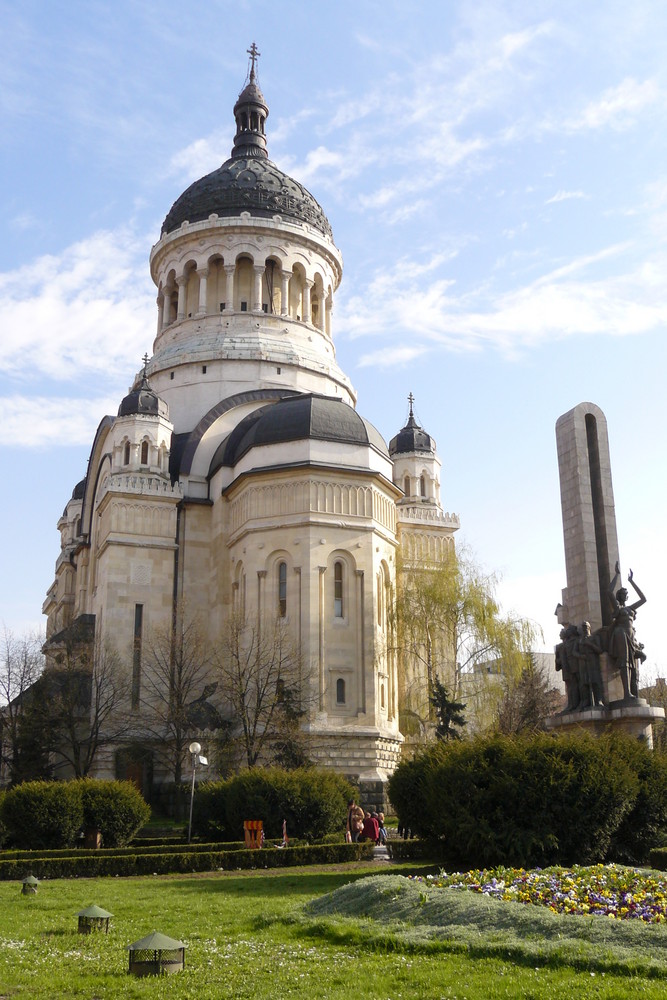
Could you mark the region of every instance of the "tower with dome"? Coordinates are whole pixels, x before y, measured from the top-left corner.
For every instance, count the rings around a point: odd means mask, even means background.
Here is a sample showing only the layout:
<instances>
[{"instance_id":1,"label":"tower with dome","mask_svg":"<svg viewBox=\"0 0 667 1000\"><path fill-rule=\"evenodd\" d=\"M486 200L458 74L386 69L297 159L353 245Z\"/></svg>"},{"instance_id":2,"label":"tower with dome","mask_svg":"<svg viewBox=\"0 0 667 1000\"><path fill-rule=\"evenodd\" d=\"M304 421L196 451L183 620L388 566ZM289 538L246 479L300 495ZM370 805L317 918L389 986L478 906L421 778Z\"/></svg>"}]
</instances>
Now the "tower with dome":
<instances>
[{"instance_id":1,"label":"tower with dome","mask_svg":"<svg viewBox=\"0 0 667 1000\"><path fill-rule=\"evenodd\" d=\"M459 519L443 511L440 495L440 464L433 439L416 423L411 396L408 421L388 447L379 431L356 410L356 391L337 363L333 332L333 305L344 267L328 219L315 197L268 159L266 127L269 110L257 80L257 49L252 44L247 81L233 108L237 131L229 160L191 185L171 206L150 256L150 272L157 289L157 328L152 350L115 416L104 416L93 441L85 479L76 486L60 520L61 550L45 605L50 656L83 624L97 647L110 643L131 674L129 708L133 713L133 743L141 742L147 647L156 630L178 629L184 615L197 616L210 648L221 650L232 622L251 622L253 634L279 626L298 652L301 723L315 761L333 767L371 789L384 782L399 760L403 738L399 725L402 668L392 639L390 613L399 559L436 559L451 547ZM123 777L129 754L112 745L99 755L94 774ZM223 683L211 696L217 711L233 725ZM156 760L143 774L143 782L163 780Z\"/></svg>"}]
</instances>

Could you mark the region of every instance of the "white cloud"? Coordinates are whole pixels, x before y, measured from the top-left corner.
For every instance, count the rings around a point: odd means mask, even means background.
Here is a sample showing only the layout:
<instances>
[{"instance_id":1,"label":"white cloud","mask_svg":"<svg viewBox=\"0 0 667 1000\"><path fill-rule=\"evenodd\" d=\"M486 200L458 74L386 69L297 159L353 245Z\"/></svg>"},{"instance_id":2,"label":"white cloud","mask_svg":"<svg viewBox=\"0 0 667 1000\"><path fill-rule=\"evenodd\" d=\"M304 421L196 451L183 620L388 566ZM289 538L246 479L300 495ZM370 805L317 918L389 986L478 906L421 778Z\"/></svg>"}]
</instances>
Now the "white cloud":
<instances>
[{"instance_id":1,"label":"white cloud","mask_svg":"<svg viewBox=\"0 0 667 1000\"><path fill-rule=\"evenodd\" d=\"M573 260L524 285L495 293L487 283L459 295L443 261L437 260L437 276L426 278L435 261L400 261L393 269L380 272L368 285L364 295L353 296L337 311L341 331L350 338L383 336L387 358L396 350L403 363L427 351L471 352L493 347L509 358L545 342L580 335L604 335L631 336L667 326L667 290L661 277L667 267L667 258L661 252L644 261L634 261L632 244L619 244ZM362 365L381 363L383 351L363 356ZM597 273L602 263L608 272L611 263L616 273ZM414 341L406 353L400 353L406 339Z\"/></svg>"},{"instance_id":2,"label":"white cloud","mask_svg":"<svg viewBox=\"0 0 667 1000\"><path fill-rule=\"evenodd\" d=\"M380 350L362 355L358 363L358 367L374 367L380 369L395 368L406 364L420 357L427 352L428 348L425 344L399 347L387 347Z\"/></svg>"},{"instance_id":3,"label":"white cloud","mask_svg":"<svg viewBox=\"0 0 667 1000\"><path fill-rule=\"evenodd\" d=\"M649 106L664 98L656 82L652 80L639 81L628 77L617 86L607 89L600 98L587 104L581 112L565 122L566 130L573 131L598 129L608 126L617 129L623 129L631 126L639 115Z\"/></svg>"},{"instance_id":4,"label":"white cloud","mask_svg":"<svg viewBox=\"0 0 667 1000\"><path fill-rule=\"evenodd\" d=\"M53 398L37 396L14 395L0 398L0 423L3 428L3 447L20 447L41 448L66 445L90 445L99 422L105 414L115 415L118 408L118 397L78 398Z\"/></svg>"},{"instance_id":5,"label":"white cloud","mask_svg":"<svg viewBox=\"0 0 667 1000\"><path fill-rule=\"evenodd\" d=\"M153 340L157 308L146 273L145 254L149 240L125 229L114 232L100 232L69 247L59 256L44 256L21 268L0 275L0 327L7 332L0 342L0 368L9 376L34 379L40 375L59 380L79 379L89 372L106 378L109 373L127 372L128 361L139 358Z\"/></svg>"},{"instance_id":6,"label":"white cloud","mask_svg":"<svg viewBox=\"0 0 667 1000\"><path fill-rule=\"evenodd\" d=\"M229 158L232 142L228 133L216 133L208 137L199 139L174 154L171 158L166 172L167 176L177 176L193 181L213 171Z\"/></svg>"},{"instance_id":7,"label":"white cloud","mask_svg":"<svg viewBox=\"0 0 667 1000\"><path fill-rule=\"evenodd\" d=\"M569 200L576 199L582 199L586 197L583 191L579 190L573 191L560 190L544 202L547 205Z\"/></svg>"}]
</instances>

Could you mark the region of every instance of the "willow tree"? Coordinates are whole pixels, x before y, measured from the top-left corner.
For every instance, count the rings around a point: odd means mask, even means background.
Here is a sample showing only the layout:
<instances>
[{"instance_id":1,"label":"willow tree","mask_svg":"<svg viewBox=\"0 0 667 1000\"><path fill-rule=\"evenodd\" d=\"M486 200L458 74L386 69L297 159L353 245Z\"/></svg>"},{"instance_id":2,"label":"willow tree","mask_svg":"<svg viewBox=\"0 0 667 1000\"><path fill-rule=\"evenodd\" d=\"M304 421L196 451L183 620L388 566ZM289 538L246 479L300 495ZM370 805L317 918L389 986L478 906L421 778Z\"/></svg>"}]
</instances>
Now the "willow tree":
<instances>
[{"instance_id":1,"label":"willow tree","mask_svg":"<svg viewBox=\"0 0 667 1000\"><path fill-rule=\"evenodd\" d=\"M454 700L464 696L468 706L468 718L479 728L479 715L488 716L481 725L491 724L505 684L495 683L494 678L518 678L526 665L526 658L535 637L535 629L525 619L503 613L496 597L497 577L479 567L471 556L452 553L435 562L404 562L398 566L397 591L393 608L392 631L400 666L400 722L402 732L413 738L423 738L431 733L434 720L432 702L436 680L446 687Z\"/></svg>"}]
</instances>

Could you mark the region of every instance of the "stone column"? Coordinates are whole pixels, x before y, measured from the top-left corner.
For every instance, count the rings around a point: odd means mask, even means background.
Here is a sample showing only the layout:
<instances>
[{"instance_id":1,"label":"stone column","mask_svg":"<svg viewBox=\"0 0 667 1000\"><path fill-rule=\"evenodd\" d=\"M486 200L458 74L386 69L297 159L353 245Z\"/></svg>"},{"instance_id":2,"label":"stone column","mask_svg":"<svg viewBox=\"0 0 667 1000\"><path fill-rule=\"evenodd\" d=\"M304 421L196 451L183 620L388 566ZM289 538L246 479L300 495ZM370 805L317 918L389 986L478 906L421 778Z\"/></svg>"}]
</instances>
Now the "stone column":
<instances>
[{"instance_id":1,"label":"stone column","mask_svg":"<svg viewBox=\"0 0 667 1000\"><path fill-rule=\"evenodd\" d=\"M323 289L320 296L317 327L323 332L326 333L326 299Z\"/></svg>"},{"instance_id":2,"label":"stone column","mask_svg":"<svg viewBox=\"0 0 667 1000\"><path fill-rule=\"evenodd\" d=\"M283 270L281 274L281 315L286 317L289 313L289 282L293 272Z\"/></svg>"},{"instance_id":3,"label":"stone column","mask_svg":"<svg viewBox=\"0 0 667 1000\"><path fill-rule=\"evenodd\" d=\"M577 625L585 620L590 622L592 631L610 623L612 614L608 593L618 555L618 545L606 419L600 408L591 403L581 403L558 419L556 429L567 582L563 596L567 621Z\"/></svg>"},{"instance_id":4,"label":"stone column","mask_svg":"<svg viewBox=\"0 0 667 1000\"><path fill-rule=\"evenodd\" d=\"M185 319L185 309L187 282L188 278L186 274L182 274L176 278L176 283L178 287L178 295L177 318L178 321Z\"/></svg>"},{"instance_id":5,"label":"stone column","mask_svg":"<svg viewBox=\"0 0 667 1000\"><path fill-rule=\"evenodd\" d=\"M303 295L302 320L308 323L312 323L311 308L311 290L314 284L313 280L306 279L304 283Z\"/></svg>"},{"instance_id":6,"label":"stone column","mask_svg":"<svg viewBox=\"0 0 667 1000\"><path fill-rule=\"evenodd\" d=\"M325 611L324 604L324 589L326 566L319 566L318 611L318 686L319 690L318 695L318 707L320 712L325 711L325 702L324 698L325 686L325 657L324 624Z\"/></svg>"},{"instance_id":7,"label":"stone column","mask_svg":"<svg viewBox=\"0 0 667 1000\"><path fill-rule=\"evenodd\" d=\"M326 311L324 327L323 326L324 333L331 337L331 318L333 309L332 296L327 296L325 304Z\"/></svg>"},{"instance_id":8,"label":"stone column","mask_svg":"<svg viewBox=\"0 0 667 1000\"><path fill-rule=\"evenodd\" d=\"M208 267L198 270L199 280L199 296L197 316L202 316L206 315L207 309L207 280L209 273Z\"/></svg>"},{"instance_id":9,"label":"stone column","mask_svg":"<svg viewBox=\"0 0 667 1000\"><path fill-rule=\"evenodd\" d=\"M163 292L163 305L162 328L163 330L168 326L170 321L171 295L171 290L168 285Z\"/></svg>"},{"instance_id":10,"label":"stone column","mask_svg":"<svg viewBox=\"0 0 667 1000\"><path fill-rule=\"evenodd\" d=\"M366 713L366 688L365 665L365 587L364 589L365 578L363 570L355 570L357 582L358 617L359 626L358 630L359 634L358 667L358 707L361 712Z\"/></svg>"},{"instance_id":11,"label":"stone column","mask_svg":"<svg viewBox=\"0 0 667 1000\"><path fill-rule=\"evenodd\" d=\"M253 288L253 295L252 312L262 312L262 281L265 271L264 265L254 265L253 268L254 277Z\"/></svg>"},{"instance_id":12,"label":"stone column","mask_svg":"<svg viewBox=\"0 0 667 1000\"><path fill-rule=\"evenodd\" d=\"M234 282L236 266L235 264L224 264L225 278L225 311L231 311L234 309Z\"/></svg>"}]
</instances>

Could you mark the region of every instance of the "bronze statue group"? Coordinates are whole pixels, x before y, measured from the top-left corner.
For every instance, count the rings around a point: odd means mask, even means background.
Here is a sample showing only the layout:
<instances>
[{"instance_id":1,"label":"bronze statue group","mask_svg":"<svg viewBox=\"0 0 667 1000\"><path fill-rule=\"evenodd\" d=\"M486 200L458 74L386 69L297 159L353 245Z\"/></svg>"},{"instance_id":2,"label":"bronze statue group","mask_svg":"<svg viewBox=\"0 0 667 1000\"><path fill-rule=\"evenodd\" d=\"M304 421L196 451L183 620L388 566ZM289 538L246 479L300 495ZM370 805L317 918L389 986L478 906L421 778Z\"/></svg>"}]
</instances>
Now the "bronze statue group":
<instances>
[{"instance_id":1,"label":"bronze statue group","mask_svg":"<svg viewBox=\"0 0 667 1000\"><path fill-rule=\"evenodd\" d=\"M623 701L638 699L638 664L646 659L642 644L637 641L634 626L637 609L646 602L646 598L634 581L631 569L627 578L639 599L632 604L627 604L629 593L625 587L617 588L620 581L620 567L617 561L614 576L609 588L609 596L613 610L612 622L591 633L590 623L585 621L579 626L572 624L566 625L560 632L561 641L556 648L556 669L561 671L566 688L567 704L563 714L606 706L600 661L601 653L607 653L611 665L618 670L623 688Z\"/></svg>"}]
</instances>

